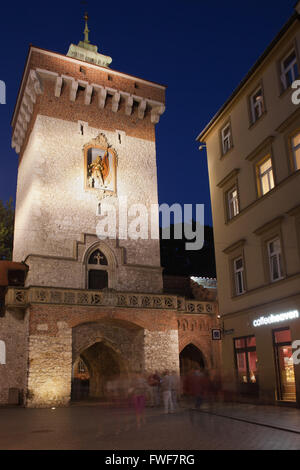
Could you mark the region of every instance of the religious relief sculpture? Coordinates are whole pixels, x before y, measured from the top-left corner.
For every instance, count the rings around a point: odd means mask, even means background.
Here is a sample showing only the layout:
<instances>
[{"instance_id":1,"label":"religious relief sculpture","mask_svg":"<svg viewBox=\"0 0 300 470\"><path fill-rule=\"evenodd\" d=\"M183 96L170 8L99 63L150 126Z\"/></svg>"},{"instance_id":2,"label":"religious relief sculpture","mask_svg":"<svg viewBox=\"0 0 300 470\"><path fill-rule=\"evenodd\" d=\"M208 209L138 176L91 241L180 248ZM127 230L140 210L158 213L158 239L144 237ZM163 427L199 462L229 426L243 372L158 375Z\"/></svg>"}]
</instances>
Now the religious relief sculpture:
<instances>
[{"instance_id":1,"label":"religious relief sculpture","mask_svg":"<svg viewBox=\"0 0 300 470\"><path fill-rule=\"evenodd\" d=\"M104 134L98 134L100 135L84 146L85 159L86 185L86 189L93 189L97 190L103 194L116 194L116 164L117 158L116 153L109 144Z\"/></svg>"}]
</instances>

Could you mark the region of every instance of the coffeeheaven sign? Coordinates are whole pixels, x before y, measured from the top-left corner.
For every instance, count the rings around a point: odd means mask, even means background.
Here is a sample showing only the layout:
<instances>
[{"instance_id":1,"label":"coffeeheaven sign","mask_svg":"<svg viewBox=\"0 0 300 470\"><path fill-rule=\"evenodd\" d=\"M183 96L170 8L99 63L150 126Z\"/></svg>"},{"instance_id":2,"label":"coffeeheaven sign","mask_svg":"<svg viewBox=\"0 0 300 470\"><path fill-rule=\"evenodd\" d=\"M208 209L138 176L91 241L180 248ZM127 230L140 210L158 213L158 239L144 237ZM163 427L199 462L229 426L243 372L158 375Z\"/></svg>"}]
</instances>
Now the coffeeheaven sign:
<instances>
[{"instance_id":1,"label":"coffeeheaven sign","mask_svg":"<svg viewBox=\"0 0 300 470\"><path fill-rule=\"evenodd\" d=\"M294 319L299 318L299 313L298 309L293 311L277 314L272 314L268 316L262 316L259 318L253 321L253 326L256 327L272 324L279 323L285 321Z\"/></svg>"}]
</instances>

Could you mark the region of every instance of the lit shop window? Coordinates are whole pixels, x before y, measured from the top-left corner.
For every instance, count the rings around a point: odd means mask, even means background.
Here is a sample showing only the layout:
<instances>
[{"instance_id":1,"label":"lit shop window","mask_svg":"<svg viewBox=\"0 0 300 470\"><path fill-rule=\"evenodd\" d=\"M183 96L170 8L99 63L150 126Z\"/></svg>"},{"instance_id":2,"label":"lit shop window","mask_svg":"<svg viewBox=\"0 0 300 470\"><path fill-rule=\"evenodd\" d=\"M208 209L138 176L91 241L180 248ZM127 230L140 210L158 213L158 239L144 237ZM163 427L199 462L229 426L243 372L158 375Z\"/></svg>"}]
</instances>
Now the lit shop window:
<instances>
[{"instance_id":1,"label":"lit shop window","mask_svg":"<svg viewBox=\"0 0 300 470\"><path fill-rule=\"evenodd\" d=\"M250 98L251 112L252 123L254 123L263 115L264 111L264 102L262 89L260 86L251 96Z\"/></svg>"},{"instance_id":2,"label":"lit shop window","mask_svg":"<svg viewBox=\"0 0 300 470\"><path fill-rule=\"evenodd\" d=\"M234 260L234 271L235 287L235 291L236 295L240 295L244 293L245 292L244 273L244 267L243 258L241 257Z\"/></svg>"},{"instance_id":3,"label":"lit shop window","mask_svg":"<svg viewBox=\"0 0 300 470\"><path fill-rule=\"evenodd\" d=\"M232 219L239 214L239 209L238 192L237 187L233 187L227 194L228 200L228 217L230 221Z\"/></svg>"},{"instance_id":4,"label":"lit shop window","mask_svg":"<svg viewBox=\"0 0 300 470\"><path fill-rule=\"evenodd\" d=\"M235 354L236 366L238 378L241 383L251 383L253 384L257 382L257 363L256 344L256 340L255 336L246 337L240 338L234 340Z\"/></svg>"},{"instance_id":5,"label":"lit shop window","mask_svg":"<svg viewBox=\"0 0 300 470\"><path fill-rule=\"evenodd\" d=\"M229 122L221 131L222 147L222 151L224 156L232 147L232 143L231 126Z\"/></svg>"},{"instance_id":6,"label":"lit shop window","mask_svg":"<svg viewBox=\"0 0 300 470\"><path fill-rule=\"evenodd\" d=\"M282 261L281 245L280 240L281 239L277 238L268 243L268 251L270 270L270 277L272 282L274 282L283 278Z\"/></svg>"},{"instance_id":7,"label":"lit shop window","mask_svg":"<svg viewBox=\"0 0 300 470\"><path fill-rule=\"evenodd\" d=\"M290 87L293 82L297 79L299 74L298 71L298 66L296 54L295 50L292 50L281 62L281 78L283 89L284 90L285 90Z\"/></svg>"},{"instance_id":8,"label":"lit shop window","mask_svg":"<svg viewBox=\"0 0 300 470\"><path fill-rule=\"evenodd\" d=\"M291 140L292 147L293 161L294 169L295 171L300 169L300 133L297 133Z\"/></svg>"},{"instance_id":9,"label":"lit shop window","mask_svg":"<svg viewBox=\"0 0 300 470\"><path fill-rule=\"evenodd\" d=\"M257 168L258 182L258 192L260 196L262 196L266 194L275 187L273 170L271 157L269 157L262 162L258 164Z\"/></svg>"}]
</instances>

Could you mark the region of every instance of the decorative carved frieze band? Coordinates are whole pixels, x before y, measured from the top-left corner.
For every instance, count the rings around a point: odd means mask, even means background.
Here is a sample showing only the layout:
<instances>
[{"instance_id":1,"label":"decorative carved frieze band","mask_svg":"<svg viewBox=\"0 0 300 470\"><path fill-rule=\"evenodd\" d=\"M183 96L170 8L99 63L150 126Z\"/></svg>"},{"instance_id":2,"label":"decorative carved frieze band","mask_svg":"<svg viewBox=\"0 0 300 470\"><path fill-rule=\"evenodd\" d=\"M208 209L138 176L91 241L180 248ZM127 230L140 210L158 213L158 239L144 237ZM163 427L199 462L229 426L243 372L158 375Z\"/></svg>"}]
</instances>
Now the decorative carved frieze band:
<instances>
[{"instance_id":1,"label":"decorative carved frieze band","mask_svg":"<svg viewBox=\"0 0 300 470\"><path fill-rule=\"evenodd\" d=\"M60 98L64 84L68 84L69 88L69 97L70 101L75 102L77 98L79 86L84 88L84 102L87 106L91 104L92 97L94 92L97 97L97 102L99 109L104 109L107 103L107 96L112 96L111 107L112 111L116 113L119 112L121 100L125 101L125 113L128 117L132 114L134 102L138 107L138 119L145 119L146 111L150 111L151 123L157 124L165 110L165 106L163 103L116 89L82 81L78 81L71 77L46 70L38 68L35 70L31 70L28 77L22 101L19 110L15 128L12 139L12 147L19 153L25 139L27 128L33 112L33 106L36 102L36 95L43 94L43 79L49 79L54 81L54 97Z\"/></svg>"},{"instance_id":2,"label":"decorative carved frieze band","mask_svg":"<svg viewBox=\"0 0 300 470\"><path fill-rule=\"evenodd\" d=\"M81 305L90 306L109 306L129 308L174 310L179 313L196 314L213 314L217 311L215 302L188 300L182 297L171 295L148 294L119 292L113 290L97 291L74 289L53 288L41 287L20 288L10 287L7 292L5 300L5 304L7 309L25 308L31 304Z\"/></svg>"}]
</instances>

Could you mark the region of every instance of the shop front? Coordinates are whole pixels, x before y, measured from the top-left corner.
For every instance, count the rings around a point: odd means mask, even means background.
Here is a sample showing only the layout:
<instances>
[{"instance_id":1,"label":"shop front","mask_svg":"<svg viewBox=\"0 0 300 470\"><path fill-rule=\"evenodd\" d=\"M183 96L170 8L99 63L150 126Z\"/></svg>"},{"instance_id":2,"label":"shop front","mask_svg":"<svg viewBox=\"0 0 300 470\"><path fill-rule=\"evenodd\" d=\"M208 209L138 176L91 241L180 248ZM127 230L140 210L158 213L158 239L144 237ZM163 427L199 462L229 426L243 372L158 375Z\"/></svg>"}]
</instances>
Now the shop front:
<instances>
[{"instance_id":1,"label":"shop front","mask_svg":"<svg viewBox=\"0 0 300 470\"><path fill-rule=\"evenodd\" d=\"M289 305L266 308L264 313L254 311L223 317L224 328L223 335L223 365L225 381L230 381L230 377L235 386L235 397L239 399L271 404L278 403L296 404L300 405L300 370L297 359L300 355L300 350L297 357L297 340L300 345L300 307L293 305L291 309Z\"/></svg>"}]
</instances>

